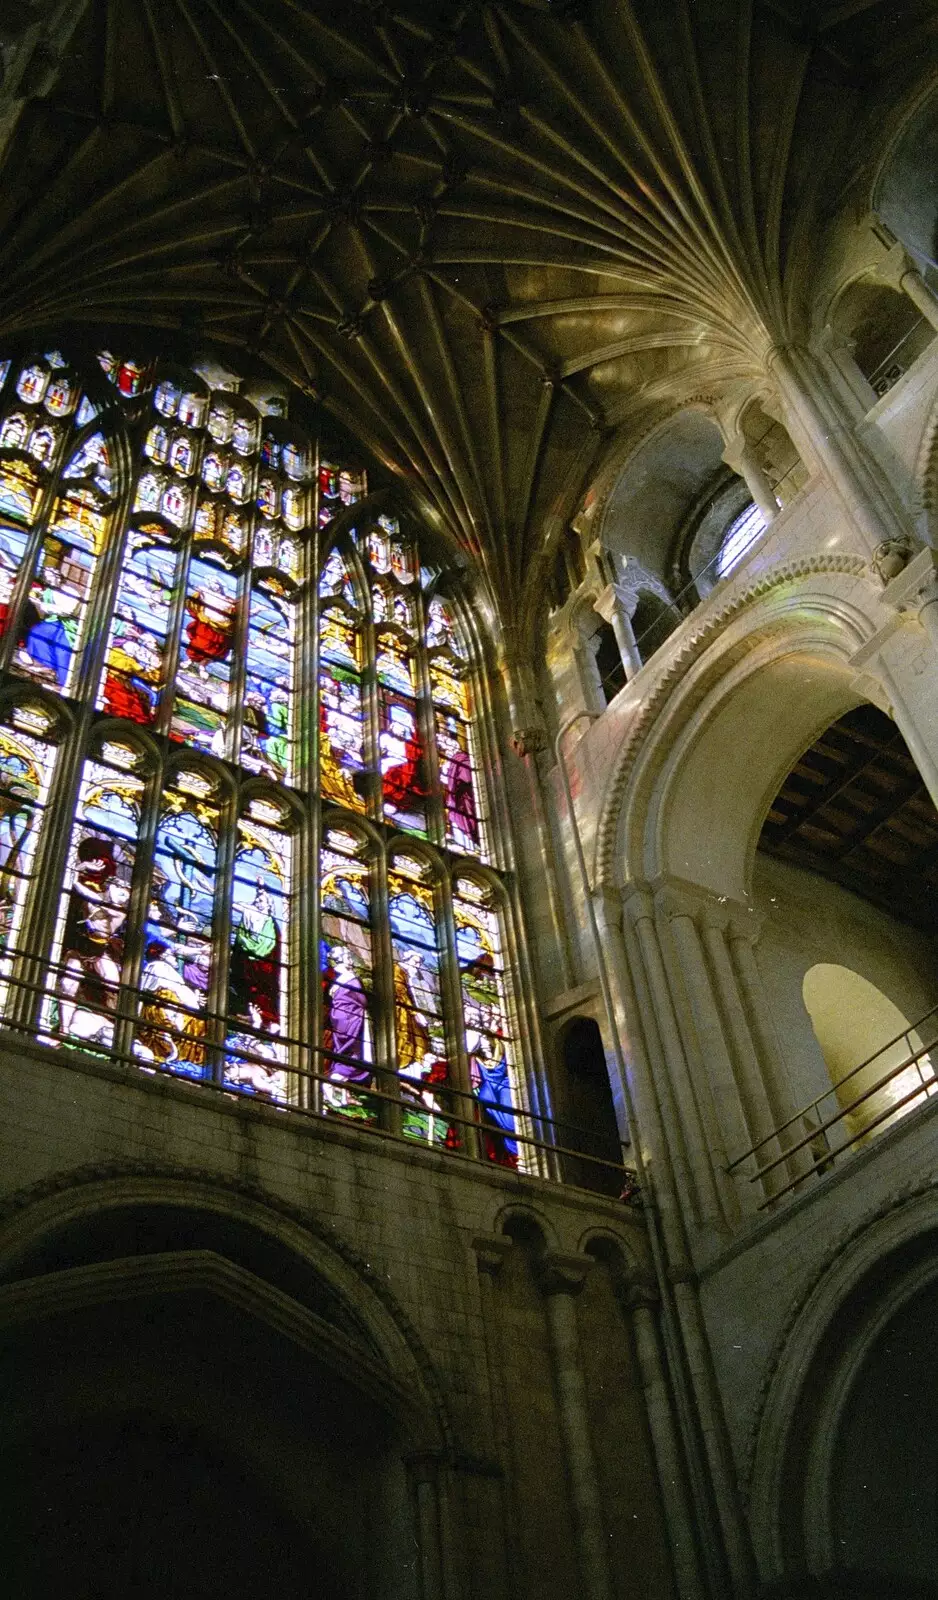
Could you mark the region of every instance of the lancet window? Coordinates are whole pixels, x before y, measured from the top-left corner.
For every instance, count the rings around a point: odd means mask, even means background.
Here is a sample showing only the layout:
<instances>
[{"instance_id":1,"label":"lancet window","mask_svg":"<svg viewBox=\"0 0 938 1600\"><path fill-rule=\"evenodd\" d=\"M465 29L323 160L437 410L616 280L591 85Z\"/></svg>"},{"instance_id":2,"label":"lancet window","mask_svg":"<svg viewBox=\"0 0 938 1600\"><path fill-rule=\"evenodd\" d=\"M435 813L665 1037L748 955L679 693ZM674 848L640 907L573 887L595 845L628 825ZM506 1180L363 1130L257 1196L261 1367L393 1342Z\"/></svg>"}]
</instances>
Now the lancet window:
<instances>
[{"instance_id":1,"label":"lancet window","mask_svg":"<svg viewBox=\"0 0 938 1600\"><path fill-rule=\"evenodd\" d=\"M516 934L485 753L486 725L474 632L444 569L423 552L409 523L368 496L367 476L230 374L219 388L218 369L184 370L104 352L90 374L53 351L0 365L0 996L6 1023L47 1042L359 1123L512 1166L519 1162L520 1051L507 954Z\"/></svg>"}]
</instances>

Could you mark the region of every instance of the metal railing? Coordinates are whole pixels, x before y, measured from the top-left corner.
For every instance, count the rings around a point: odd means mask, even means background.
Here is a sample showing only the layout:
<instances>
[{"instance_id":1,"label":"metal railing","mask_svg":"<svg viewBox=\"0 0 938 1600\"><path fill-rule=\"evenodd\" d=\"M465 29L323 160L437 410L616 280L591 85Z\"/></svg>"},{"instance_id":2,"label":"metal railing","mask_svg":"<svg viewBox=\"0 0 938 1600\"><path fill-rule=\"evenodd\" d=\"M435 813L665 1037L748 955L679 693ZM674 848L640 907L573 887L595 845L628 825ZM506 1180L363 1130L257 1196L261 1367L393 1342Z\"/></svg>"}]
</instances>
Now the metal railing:
<instances>
[{"instance_id":1,"label":"metal railing","mask_svg":"<svg viewBox=\"0 0 938 1600\"><path fill-rule=\"evenodd\" d=\"M917 351L911 352L908 348L916 338L920 338L922 330L926 325L926 318L920 317L906 331L888 354L868 376L868 381L878 398L882 398L899 380L921 352Z\"/></svg>"},{"instance_id":2,"label":"metal railing","mask_svg":"<svg viewBox=\"0 0 938 1600\"><path fill-rule=\"evenodd\" d=\"M74 964L17 956L15 973L8 958L0 958L0 1034L28 1040L31 1045L92 1063L104 1060L145 1076L161 1075L194 1088L272 1108L289 1116L343 1126L411 1146L416 1142L441 1152L635 1203L640 1197L635 1170L620 1159L596 1153L597 1132L513 1103L457 1088L443 1076L418 1077L333 1051L310 1041L257 1028L237 1016L191 1005L146 989L95 981L96 998L74 993L83 981ZM80 1010L86 1037L68 1036L62 1025L62 1007Z\"/></svg>"},{"instance_id":3,"label":"metal railing","mask_svg":"<svg viewBox=\"0 0 938 1600\"><path fill-rule=\"evenodd\" d=\"M838 1082L811 1101L728 1165L728 1173L738 1172L746 1162L755 1161L755 1170L744 1174L750 1183L762 1185L766 1192L758 1208L764 1211L812 1177L822 1176L838 1162L938 1093L938 1076L930 1055L938 1046L938 1004L844 1075Z\"/></svg>"}]
</instances>

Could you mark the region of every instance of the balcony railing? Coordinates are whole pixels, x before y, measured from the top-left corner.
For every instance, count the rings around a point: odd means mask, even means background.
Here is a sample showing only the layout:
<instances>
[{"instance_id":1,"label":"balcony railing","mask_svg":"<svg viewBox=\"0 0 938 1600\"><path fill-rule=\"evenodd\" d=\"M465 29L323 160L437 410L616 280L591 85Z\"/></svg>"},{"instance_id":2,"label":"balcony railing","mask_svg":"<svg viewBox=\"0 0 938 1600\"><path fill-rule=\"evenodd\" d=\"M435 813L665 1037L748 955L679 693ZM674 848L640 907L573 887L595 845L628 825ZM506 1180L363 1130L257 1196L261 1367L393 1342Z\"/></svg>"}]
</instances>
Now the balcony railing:
<instances>
[{"instance_id":1,"label":"balcony railing","mask_svg":"<svg viewBox=\"0 0 938 1600\"><path fill-rule=\"evenodd\" d=\"M819 1177L938 1094L938 1078L931 1057L938 1044L938 1005L879 1049L730 1164L728 1170L763 1188L764 1196L757 1209L765 1210L815 1177Z\"/></svg>"},{"instance_id":2,"label":"balcony railing","mask_svg":"<svg viewBox=\"0 0 938 1600\"><path fill-rule=\"evenodd\" d=\"M286 1116L346 1127L412 1147L416 1143L452 1156L583 1189L632 1203L639 1199L636 1172L622 1160L597 1153L597 1132L507 1101L458 1088L441 1072L420 1078L328 1050L309 1041L255 1028L240 1018L184 1004L132 986L99 984L97 999L75 998L75 970L65 964L18 956L16 973L0 960L0 1047L18 1037L51 1054L67 1053L76 1063L108 1061L145 1077L161 1076L195 1089L213 1091L225 1100L266 1105ZM63 1036L61 1006L78 1006L83 1016L84 1040Z\"/></svg>"}]
</instances>

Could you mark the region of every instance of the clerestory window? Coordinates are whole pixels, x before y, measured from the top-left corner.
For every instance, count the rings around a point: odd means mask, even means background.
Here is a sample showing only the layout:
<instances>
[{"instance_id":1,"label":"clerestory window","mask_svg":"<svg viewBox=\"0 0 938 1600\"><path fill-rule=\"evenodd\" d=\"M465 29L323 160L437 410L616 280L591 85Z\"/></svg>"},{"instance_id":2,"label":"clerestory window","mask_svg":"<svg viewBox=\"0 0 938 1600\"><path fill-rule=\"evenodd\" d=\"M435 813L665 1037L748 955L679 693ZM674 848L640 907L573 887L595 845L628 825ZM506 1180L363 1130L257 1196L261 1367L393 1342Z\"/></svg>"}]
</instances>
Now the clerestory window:
<instances>
[{"instance_id":1,"label":"clerestory window","mask_svg":"<svg viewBox=\"0 0 938 1600\"><path fill-rule=\"evenodd\" d=\"M511 1166L518 1165L519 1052L508 954L515 938L502 835L493 807L491 746L475 635L448 573L422 549L418 531L369 490L361 467L325 458L325 447L273 406L250 401L239 382L101 353L101 373L81 373L55 351L0 365L0 993L5 1022L52 1046L108 1055L156 1071L378 1127Z\"/></svg>"}]
</instances>

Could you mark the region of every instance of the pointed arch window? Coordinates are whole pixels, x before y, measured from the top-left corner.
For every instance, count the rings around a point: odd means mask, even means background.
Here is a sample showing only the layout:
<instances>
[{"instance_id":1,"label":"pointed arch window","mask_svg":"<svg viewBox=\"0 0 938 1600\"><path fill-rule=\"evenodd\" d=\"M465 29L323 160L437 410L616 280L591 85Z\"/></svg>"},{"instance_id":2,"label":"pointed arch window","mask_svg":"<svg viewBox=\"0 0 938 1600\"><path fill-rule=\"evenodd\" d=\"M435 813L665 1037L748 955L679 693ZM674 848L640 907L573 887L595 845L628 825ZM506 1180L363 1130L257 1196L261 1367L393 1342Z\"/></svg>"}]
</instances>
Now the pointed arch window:
<instances>
[{"instance_id":1,"label":"pointed arch window","mask_svg":"<svg viewBox=\"0 0 938 1600\"><path fill-rule=\"evenodd\" d=\"M406 519L374 508L363 469L343 460L217 365L187 371L109 350L85 373L55 350L0 364L0 1002L43 1042L355 1122L511 1166L519 1161L516 1118L520 1060L508 969L512 913L487 772L483 683L472 620Z\"/></svg>"}]
</instances>

